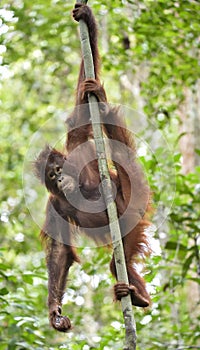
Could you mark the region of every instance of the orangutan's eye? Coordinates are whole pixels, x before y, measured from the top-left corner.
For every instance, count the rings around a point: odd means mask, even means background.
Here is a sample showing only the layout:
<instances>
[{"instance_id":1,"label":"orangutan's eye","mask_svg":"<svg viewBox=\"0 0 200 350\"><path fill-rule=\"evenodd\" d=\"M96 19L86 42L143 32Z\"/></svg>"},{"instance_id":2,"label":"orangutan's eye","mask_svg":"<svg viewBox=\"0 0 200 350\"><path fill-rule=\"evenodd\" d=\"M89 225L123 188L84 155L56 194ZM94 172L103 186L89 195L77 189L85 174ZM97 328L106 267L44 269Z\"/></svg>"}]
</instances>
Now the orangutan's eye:
<instances>
[{"instance_id":1,"label":"orangutan's eye","mask_svg":"<svg viewBox=\"0 0 200 350\"><path fill-rule=\"evenodd\" d=\"M48 176L50 180L54 180L56 176L54 171L52 170L51 169L48 173Z\"/></svg>"},{"instance_id":2,"label":"orangutan's eye","mask_svg":"<svg viewBox=\"0 0 200 350\"><path fill-rule=\"evenodd\" d=\"M61 174L62 170L62 168L60 166L56 165L54 169L56 175L57 175Z\"/></svg>"}]
</instances>

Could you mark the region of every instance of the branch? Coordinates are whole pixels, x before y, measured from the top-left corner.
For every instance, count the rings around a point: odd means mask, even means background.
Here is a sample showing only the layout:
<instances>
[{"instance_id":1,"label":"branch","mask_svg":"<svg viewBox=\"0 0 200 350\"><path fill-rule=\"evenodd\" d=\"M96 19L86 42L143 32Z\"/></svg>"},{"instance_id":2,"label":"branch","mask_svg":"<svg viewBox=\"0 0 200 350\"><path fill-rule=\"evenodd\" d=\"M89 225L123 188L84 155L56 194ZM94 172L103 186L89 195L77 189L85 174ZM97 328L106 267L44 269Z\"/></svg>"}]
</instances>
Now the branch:
<instances>
[{"instance_id":1,"label":"branch","mask_svg":"<svg viewBox=\"0 0 200 350\"><path fill-rule=\"evenodd\" d=\"M97 99L96 99L95 95L90 94L88 98L89 102L89 106L96 148L99 169L103 191L104 199L107 206L107 211L109 220L109 224L113 246L118 280L129 284L125 261L123 246L116 207L116 205L113 199L112 187L107 162L105 148L101 126L100 117ZM124 350L136 350L136 327L132 309L131 297L129 295L121 299L122 308L126 332L126 345ZM95 78L92 53L91 51L88 30L87 26L83 20L79 21L82 53L84 60L85 78ZM87 1L81 0L83 1L78 0L77 2L87 3Z\"/></svg>"}]
</instances>

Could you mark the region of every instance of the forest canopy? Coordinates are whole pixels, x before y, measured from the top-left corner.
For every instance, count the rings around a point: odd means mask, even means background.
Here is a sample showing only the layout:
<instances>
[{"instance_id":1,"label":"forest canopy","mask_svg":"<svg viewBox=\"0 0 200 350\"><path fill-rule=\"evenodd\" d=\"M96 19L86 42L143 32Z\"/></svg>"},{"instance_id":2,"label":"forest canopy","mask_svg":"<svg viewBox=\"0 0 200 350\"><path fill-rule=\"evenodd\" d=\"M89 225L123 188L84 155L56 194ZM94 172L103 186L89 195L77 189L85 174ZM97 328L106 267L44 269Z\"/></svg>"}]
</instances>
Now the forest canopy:
<instances>
[{"instance_id":1,"label":"forest canopy","mask_svg":"<svg viewBox=\"0 0 200 350\"><path fill-rule=\"evenodd\" d=\"M59 335L49 327L46 307L47 289L47 277L44 254L39 237L40 225L44 217L46 193L40 186L30 172L32 162L45 142L63 147L65 131L64 119L73 109L80 58L80 42L77 24L72 20L71 12L75 3L65 1L43 0L32 2L25 0L2 0L0 12L0 95L1 115L0 124L1 180L0 225L1 229L0 264L0 297L1 301L0 320L1 327L0 340L0 350L29 349L104 349L121 349L124 337L123 321L120 303L113 303L112 286L114 281L107 271L112 252L102 247L94 248L88 240L83 240L78 249L82 264L73 266L68 284L68 293L64 299L66 311L73 319L73 329L69 334ZM154 252L148 261L145 278L152 300L152 306L145 313L137 308L133 308L138 332L137 349L200 349L200 328L199 324L200 284L199 226L200 208L199 196L200 192L200 66L199 55L200 39L200 3L194 0L160 1L109 1L89 1L97 20L99 29L99 46L101 57L101 77L110 102L124 106L125 116L128 127L135 135L138 151L138 158L144 170L153 194L154 215L152 229L152 247Z\"/></svg>"}]
</instances>

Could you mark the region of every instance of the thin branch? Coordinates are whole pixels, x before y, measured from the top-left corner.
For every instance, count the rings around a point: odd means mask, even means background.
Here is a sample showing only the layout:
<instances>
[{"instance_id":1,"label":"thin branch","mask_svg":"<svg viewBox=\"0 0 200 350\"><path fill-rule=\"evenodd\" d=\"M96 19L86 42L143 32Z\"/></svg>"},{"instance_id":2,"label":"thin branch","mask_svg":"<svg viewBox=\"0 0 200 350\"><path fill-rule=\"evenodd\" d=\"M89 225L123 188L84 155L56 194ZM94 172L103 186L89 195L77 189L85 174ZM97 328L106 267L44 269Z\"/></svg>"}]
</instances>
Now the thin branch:
<instances>
[{"instance_id":1,"label":"thin branch","mask_svg":"<svg viewBox=\"0 0 200 350\"><path fill-rule=\"evenodd\" d=\"M104 199L107 206L107 210L108 214L110 231L113 244L114 254L118 280L129 284L125 261L123 246L117 213L116 205L113 199L112 187L108 168L104 142L102 133L98 103L96 97L91 94L88 98L95 143L102 186L103 190ZM126 344L124 350L136 350L136 327L132 307L131 298L129 294L128 296L122 298L121 302L126 332ZM92 53L90 46L88 30L87 26L82 19L79 23L80 27L80 37L86 78L95 78ZM83 1L78 0L77 2L87 3L87 1L81 0Z\"/></svg>"}]
</instances>

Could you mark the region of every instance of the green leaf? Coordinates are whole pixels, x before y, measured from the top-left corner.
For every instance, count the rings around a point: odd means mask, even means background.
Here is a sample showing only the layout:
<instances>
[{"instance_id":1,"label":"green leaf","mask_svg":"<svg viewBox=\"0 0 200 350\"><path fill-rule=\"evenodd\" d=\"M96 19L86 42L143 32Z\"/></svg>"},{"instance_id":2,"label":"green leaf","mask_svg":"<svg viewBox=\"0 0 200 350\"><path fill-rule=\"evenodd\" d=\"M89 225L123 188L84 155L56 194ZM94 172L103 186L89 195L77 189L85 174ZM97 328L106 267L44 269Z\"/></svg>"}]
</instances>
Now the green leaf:
<instances>
[{"instance_id":1,"label":"green leaf","mask_svg":"<svg viewBox=\"0 0 200 350\"><path fill-rule=\"evenodd\" d=\"M182 244L178 243L179 242L168 241L165 246L165 249L172 250L177 250L177 249L181 251L187 251L187 247Z\"/></svg>"},{"instance_id":2,"label":"green leaf","mask_svg":"<svg viewBox=\"0 0 200 350\"><path fill-rule=\"evenodd\" d=\"M188 270L189 269L191 264L192 264L193 260L195 257L195 252L191 252L193 253L189 255L185 261L183 265L182 272L182 276L184 279L186 275Z\"/></svg>"},{"instance_id":3,"label":"green leaf","mask_svg":"<svg viewBox=\"0 0 200 350\"><path fill-rule=\"evenodd\" d=\"M1 288L0 291L0 295L5 295L9 294L9 293L8 289L4 287L5 288Z\"/></svg>"}]
</instances>

